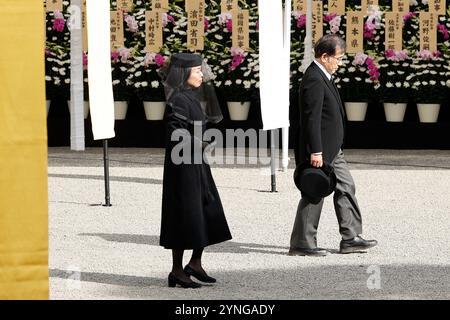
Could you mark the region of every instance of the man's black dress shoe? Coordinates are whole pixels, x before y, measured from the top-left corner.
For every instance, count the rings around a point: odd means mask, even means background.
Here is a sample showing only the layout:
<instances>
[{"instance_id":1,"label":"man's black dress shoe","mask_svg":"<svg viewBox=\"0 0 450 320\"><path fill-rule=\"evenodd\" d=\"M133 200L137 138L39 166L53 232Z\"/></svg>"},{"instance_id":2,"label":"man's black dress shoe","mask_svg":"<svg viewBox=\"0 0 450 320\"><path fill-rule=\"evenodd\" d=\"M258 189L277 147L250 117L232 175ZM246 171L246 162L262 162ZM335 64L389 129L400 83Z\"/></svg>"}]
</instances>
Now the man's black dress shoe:
<instances>
[{"instance_id":1,"label":"man's black dress shoe","mask_svg":"<svg viewBox=\"0 0 450 320\"><path fill-rule=\"evenodd\" d=\"M379 243L375 240L366 240L359 236L356 236L355 238L348 240L341 240L340 245L340 253L350 253L359 252L375 246Z\"/></svg>"},{"instance_id":2,"label":"man's black dress shoe","mask_svg":"<svg viewBox=\"0 0 450 320\"><path fill-rule=\"evenodd\" d=\"M200 274L188 265L186 265L184 269L184 272L188 275L193 276L200 281L207 283L215 283L216 281L216 279L209 276L205 274L205 275Z\"/></svg>"},{"instance_id":3,"label":"man's black dress shoe","mask_svg":"<svg viewBox=\"0 0 450 320\"><path fill-rule=\"evenodd\" d=\"M324 249L318 248L291 248L289 251L288 255L293 256L325 256L329 253Z\"/></svg>"},{"instance_id":4,"label":"man's black dress shoe","mask_svg":"<svg viewBox=\"0 0 450 320\"><path fill-rule=\"evenodd\" d=\"M168 277L168 286L171 287L176 287L177 284L184 288L200 288L201 286L202 285L193 281L191 282L186 282L178 278L171 272Z\"/></svg>"}]
</instances>

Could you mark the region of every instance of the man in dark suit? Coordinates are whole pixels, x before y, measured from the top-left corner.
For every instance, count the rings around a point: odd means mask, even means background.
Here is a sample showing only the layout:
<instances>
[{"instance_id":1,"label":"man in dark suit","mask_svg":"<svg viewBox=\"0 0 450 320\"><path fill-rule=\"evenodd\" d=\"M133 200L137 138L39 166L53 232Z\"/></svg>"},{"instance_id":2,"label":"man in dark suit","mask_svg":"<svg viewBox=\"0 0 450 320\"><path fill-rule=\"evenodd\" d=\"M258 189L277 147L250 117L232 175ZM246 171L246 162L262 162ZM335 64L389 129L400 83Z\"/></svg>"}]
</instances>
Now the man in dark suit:
<instances>
[{"instance_id":1,"label":"man in dark suit","mask_svg":"<svg viewBox=\"0 0 450 320\"><path fill-rule=\"evenodd\" d=\"M342 151L344 136L345 115L343 105L336 86L333 81L332 76L337 70L345 55L346 43L338 36L333 34L322 37L316 44L314 49L315 59L307 69L300 85L300 120L294 145L296 165L309 161L312 166L319 168L323 166L324 162L331 165L334 169L337 181L333 199L341 236L340 253L348 253L362 251L377 245L377 240L366 240L361 237L362 229L362 222L361 215L355 195L355 185ZM326 256L328 251L317 247L317 230L324 199L322 197L319 202L309 199L307 195L303 194L298 206L297 213L291 237L289 255Z\"/></svg>"}]
</instances>

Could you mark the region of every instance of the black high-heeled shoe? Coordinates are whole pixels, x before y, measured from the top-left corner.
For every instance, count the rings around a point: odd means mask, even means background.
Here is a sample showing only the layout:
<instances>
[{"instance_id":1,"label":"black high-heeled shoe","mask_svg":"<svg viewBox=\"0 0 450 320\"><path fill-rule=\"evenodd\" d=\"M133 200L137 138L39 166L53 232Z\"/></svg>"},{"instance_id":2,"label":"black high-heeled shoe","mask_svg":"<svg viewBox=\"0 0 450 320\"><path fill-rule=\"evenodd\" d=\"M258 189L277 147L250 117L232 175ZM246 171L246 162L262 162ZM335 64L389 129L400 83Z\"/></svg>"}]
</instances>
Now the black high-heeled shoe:
<instances>
[{"instance_id":1,"label":"black high-heeled shoe","mask_svg":"<svg viewBox=\"0 0 450 320\"><path fill-rule=\"evenodd\" d=\"M205 274L205 275L200 274L188 265L186 265L184 269L184 272L189 275L194 277L200 281L207 283L215 283L216 281L216 279Z\"/></svg>"},{"instance_id":2,"label":"black high-heeled shoe","mask_svg":"<svg viewBox=\"0 0 450 320\"><path fill-rule=\"evenodd\" d=\"M168 276L168 286L171 287L176 287L176 283L177 284L184 288L200 288L202 285L193 281L191 282L186 282L178 278L171 272Z\"/></svg>"}]
</instances>

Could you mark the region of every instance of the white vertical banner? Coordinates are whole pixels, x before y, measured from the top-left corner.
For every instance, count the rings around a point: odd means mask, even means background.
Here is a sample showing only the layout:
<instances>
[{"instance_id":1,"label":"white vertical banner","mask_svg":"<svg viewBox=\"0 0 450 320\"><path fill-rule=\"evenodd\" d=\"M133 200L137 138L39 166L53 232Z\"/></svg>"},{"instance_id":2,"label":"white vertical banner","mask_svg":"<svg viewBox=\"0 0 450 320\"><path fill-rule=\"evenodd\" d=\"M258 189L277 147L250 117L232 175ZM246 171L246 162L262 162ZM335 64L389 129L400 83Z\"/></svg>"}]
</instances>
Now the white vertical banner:
<instances>
[{"instance_id":1,"label":"white vertical banner","mask_svg":"<svg viewBox=\"0 0 450 320\"><path fill-rule=\"evenodd\" d=\"M263 130L268 130L286 127L289 127L289 76L287 72L290 66L290 43L286 43L286 47L284 46L283 27L283 16L282 3L277 1L269 0L259 0L259 48L260 70L260 87L261 109L263 125Z\"/></svg>"},{"instance_id":2,"label":"white vertical banner","mask_svg":"<svg viewBox=\"0 0 450 320\"><path fill-rule=\"evenodd\" d=\"M291 0L285 0L284 13L284 27L283 31L284 41L283 40L284 50L288 52L286 54L290 57L291 29L291 22L292 4ZM289 127L282 127L282 165L283 171L287 171L289 162L288 149L289 151ZM290 59L289 57L289 62L286 67L286 76L289 80L288 87L290 83ZM288 107L289 110L289 104Z\"/></svg>"},{"instance_id":3,"label":"white vertical banner","mask_svg":"<svg viewBox=\"0 0 450 320\"><path fill-rule=\"evenodd\" d=\"M110 0L87 0L88 43L89 49L88 75L89 83L89 88L90 110L94 140L107 139L111 138L115 136L114 127L114 103L112 85L110 39Z\"/></svg>"},{"instance_id":4,"label":"white vertical banner","mask_svg":"<svg viewBox=\"0 0 450 320\"><path fill-rule=\"evenodd\" d=\"M71 138L71 150L81 151L85 150L85 138L84 115L84 110L83 79L82 29L82 15L81 11L82 5L82 0L72 0L68 10L71 15L68 26L70 29L71 38L70 43L71 48L70 95L70 106Z\"/></svg>"}]
</instances>

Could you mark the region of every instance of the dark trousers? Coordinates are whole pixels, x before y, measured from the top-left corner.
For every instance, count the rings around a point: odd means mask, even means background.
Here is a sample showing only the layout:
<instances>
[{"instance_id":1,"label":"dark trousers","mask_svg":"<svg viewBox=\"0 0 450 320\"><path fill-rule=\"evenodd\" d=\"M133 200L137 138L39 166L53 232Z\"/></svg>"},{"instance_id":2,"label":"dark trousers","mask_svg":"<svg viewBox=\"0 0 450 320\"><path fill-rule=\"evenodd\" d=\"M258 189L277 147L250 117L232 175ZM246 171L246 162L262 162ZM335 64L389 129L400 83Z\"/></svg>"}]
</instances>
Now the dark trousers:
<instances>
[{"instance_id":1,"label":"dark trousers","mask_svg":"<svg viewBox=\"0 0 450 320\"><path fill-rule=\"evenodd\" d=\"M333 198L335 211L338 221L340 234L344 240L353 238L362 233L362 222L360 210L355 195L355 185L352 177L349 171L347 162L345 160L343 152L340 150L332 163L336 174L337 182ZM324 199L317 204L310 203L307 199L302 197L299 203L290 242L290 248L317 248L317 231Z\"/></svg>"}]
</instances>

